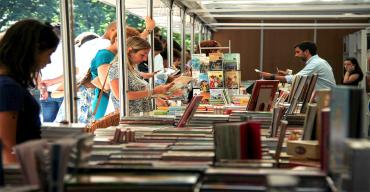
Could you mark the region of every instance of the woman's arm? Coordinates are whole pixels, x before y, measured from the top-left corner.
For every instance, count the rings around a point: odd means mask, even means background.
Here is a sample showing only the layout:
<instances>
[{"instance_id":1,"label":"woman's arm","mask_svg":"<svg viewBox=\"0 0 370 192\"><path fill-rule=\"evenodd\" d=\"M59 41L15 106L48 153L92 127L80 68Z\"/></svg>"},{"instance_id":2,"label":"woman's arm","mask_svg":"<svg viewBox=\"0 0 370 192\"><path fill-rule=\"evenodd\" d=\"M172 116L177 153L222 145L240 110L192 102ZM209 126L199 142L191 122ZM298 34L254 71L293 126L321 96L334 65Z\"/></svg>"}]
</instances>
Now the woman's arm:
<instances>
[{"instance_id":1,"label":"woman's arm","mask_svg":"<svg viewBox=\"0 0 370 192\"><path fill-rule=\"evenodd\" d=\"M144 79L149 79L155 76L155 74L156 74L160 71L155 71L151 73L139 72L140 76Z\"/></svg>"},{"instance_id":2,"label":"woman's arm","mask_svg":"<svg viewBox=\"0 0 370 192\"><path fill-rule=\"evenodd\" d=\"M146 28L145 29L140 35L141 38L146 39L147 39L148 35L154 30L155 26L155 21L150 18L151 17L146 16L145 19L145 24Z\"/></svg>"},{"instance_id":3,"label":"woman's arm","mask_svg":"<svg viewBox=\"0 0 370 192\"><path fill-rule=\"evenodd\" d=\"M43 80L42 79L41 83L45 84L47 87L58 83L62 83L64 78L64 76L62 75L59 76L51 79Z\"/></svg>"},{"instance_id":4,"label":"woman's arm","mask_svg":"<svg viewBox=\"0 0 370 192\"><path fill-rule=\"evenodd\" d=\"M175 83L168 83L170 84L161 85L157 86L154 88L152 94L150 90L137 91L133 91L127 92L127 98L130 100L134 100L143 98L151 96L153 93L153 95L158 94L163 94L167 92L174 84Z\"/></svg>"},{"instance_id":5,"label":"woman's arm","mask_svg":"<svg viewBox=\"0 0 370 192\"><path fill-rule=\"evenodd\" d=\"M102 87L104 82L107 77L108 73L108 71L110 64L103 64L99 66L97 70L99 79L101 83ZM109 81L107 78L106 84L104 86L104 90L109 90Z\"/></svg>"},{"instance_id":6,"label":"woman's arm","mask_svg":"<svg viewBox=\"0 0 370 192\"><path fill-rule=\"evenodd\" d=\"M357 80L358 79L360 75L358 74L351 74L347 71L344 76L343 83L346 84L351 83Z\"/></svg>"},{"instance_id":7,"label":"woman's arm","mask_svg":"<svg viewBox=\"0 0 370 192\"><path fill-rule=\"evenodd\" d=\"M15 163L16 162L16 158L15 154L12 153L13 149L13 148L16 144L16 138L17 124L18 112L12 111L6 111L4 112L0 112L0 140L1 138L3 144L3 148L2 152L4 163L5 164Z\"/></svg>"},{"instance_id":8,"label":"woman's arm","mask_svg":"<svg viewBox=\"0 0 370 192\"><path fill-rule=\"evenodd\" d=\"M110 81L110 87L114 97L119 100L120 96L119 95L119 81L118 79L114 79Z\"/></svg>"}]
</instances>

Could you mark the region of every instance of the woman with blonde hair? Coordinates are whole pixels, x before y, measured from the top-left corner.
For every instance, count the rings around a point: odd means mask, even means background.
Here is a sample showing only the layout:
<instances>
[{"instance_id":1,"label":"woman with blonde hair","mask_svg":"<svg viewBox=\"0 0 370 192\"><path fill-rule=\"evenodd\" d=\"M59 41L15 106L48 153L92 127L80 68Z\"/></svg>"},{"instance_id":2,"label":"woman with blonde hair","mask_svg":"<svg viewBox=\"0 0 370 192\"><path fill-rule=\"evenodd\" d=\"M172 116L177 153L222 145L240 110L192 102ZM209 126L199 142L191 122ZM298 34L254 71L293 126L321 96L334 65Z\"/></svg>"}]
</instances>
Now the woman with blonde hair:
<instances>
[{"instance_id":1,"label":"woman with blonde hair","mask_svg":"<svg viewBox=\"0 0 370 192\"><path fill-rule=\"evenodd\" d=\"M128 88L127 97L129 101L129 115L137 114L141 112L148 112L152 110L151 97L156 94L163 94L167 92L173 85L173 83L165 85L156 86L154 89L150 89L149 83L141 78L139 71L136 70L137 65L142 62L146 60L151 47L149 43L145 40L139 37L130 37L127 41L127 52L126 57L128 66L128 70L126 75L128 76ZM113 95L112 99L115 107L115 109L119 109L119 86L118 63L114 62L111 67L109 74L111 90Z\"/></svg>"}]
</instances>

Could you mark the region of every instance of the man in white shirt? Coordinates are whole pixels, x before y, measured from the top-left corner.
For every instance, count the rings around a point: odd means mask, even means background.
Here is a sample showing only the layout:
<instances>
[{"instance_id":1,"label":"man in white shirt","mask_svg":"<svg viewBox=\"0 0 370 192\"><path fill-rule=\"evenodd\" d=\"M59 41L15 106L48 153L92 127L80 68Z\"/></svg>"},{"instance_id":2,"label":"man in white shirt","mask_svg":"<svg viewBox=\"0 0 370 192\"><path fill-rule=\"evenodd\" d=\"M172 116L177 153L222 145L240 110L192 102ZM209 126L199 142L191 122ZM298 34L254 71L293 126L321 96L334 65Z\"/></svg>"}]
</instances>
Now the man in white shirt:
<instances>
[{"instance_id":1,"label":"man in white shirt","mask_svg":"<svg viewBox=\"0 0 370 192\"><path fill-rule=\"evenodd\" d=\"M331 67L329 63L325 60L321 58L317 55L317 48L314 42L303 42L295 46L295 56L301 59L305 62L305 66L302 70L297 73L297 75L305 76L309 76L317 73L318 78L316 83L315 90L322 89L329 89L336 85L334 75ZM278 71L278 75L273 74L265 72L260 72L261 76L266 79L274 79L279 80L282 82L286 82L291 83L294 75L289 75L283 71Z\"/></svg>"}]
</instances>

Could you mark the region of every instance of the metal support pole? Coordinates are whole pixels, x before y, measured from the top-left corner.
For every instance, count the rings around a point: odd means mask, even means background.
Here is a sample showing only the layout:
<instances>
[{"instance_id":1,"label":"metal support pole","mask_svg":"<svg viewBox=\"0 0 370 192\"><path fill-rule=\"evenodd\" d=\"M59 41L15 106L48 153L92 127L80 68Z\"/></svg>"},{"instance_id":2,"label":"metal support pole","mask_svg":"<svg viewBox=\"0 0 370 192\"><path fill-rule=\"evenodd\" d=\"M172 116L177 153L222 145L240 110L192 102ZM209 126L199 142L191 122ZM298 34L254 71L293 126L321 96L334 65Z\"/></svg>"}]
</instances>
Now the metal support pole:
<instances>
[{"instance_id":1,"label":"metal support pole","mask_svg":"<svg viewBox=\"0 0 370 192\"><path fill-rule=\"evenodd\" d=\"M63 70L64 74L64 88L65 110L65 117L68 122L78 122L77 115L77 107L76 84L75 71L76 73L75 64L74 46L73 31L73 0L60 0L61 16L61 27L63 55L63 62L64 66Z\"/></svg>"},{"instance_id":2,"label":"metal support pole","mask_svg":"<svg viewBox=\"0 0 370 192\"><path fill-rule=\"evenodd\" d=\"M314 30L314 35L313 42L316 43L317 41L317 29L316 25L315 25ZM314 20L315 24L318 24L317 23L317 20Z\"/></svg>"},{"instance_id":3,"label":"metal support pole","mask_svg":"<svg viewBox=\"0 0 370 192\"><path fill-rule=\"evenodd\" d=\"M117 30L118 44L118 50L117 57L118 55L119 75L119 80L120 78L119 84L120 106L120 119L123 119L123 117L127 116L129 112L129 108L127 96L126 94L128 89L128 66L127 68L128 63L126 61L126 28L125 7L125 0L117 0L116 3Z\"/></svg>"},{"instance_id":4,"label":"metal support pole","mask_svg":"<svg viewBox=\"0 0 370 192\"><path fill-rule=\"evenodd\" d=\"M263 65L264 59L263 61L264 53L264 28L262 27L260 31L260 70L263 70ZM261 24L262 23L265 21L261 20Z\"/></svg>"},{"instance_id":5,"label":"metal support pole","mask_svg":"<svg viewBox=\"0 0 370 192\"><path fill-rule=\"evenodd\" d=\"M190 36L191 40L191 49L190 47L191 54L194 54L194 50L195 42L194 44L195 36L195 25L194 27L195 23L195 16L193 16L190 18L191 28L191 32Z\"/></svg>"},{"instance_id":6,"label":"metal support pole","mask_svg":"<svg viewBox=\"0 0 370 192\"><path fill-rule=\"evenodd\" d=\"M182 45L181 60L182 58L181 67L181 72L183 72L185 71L186 57L186 42L185 44L186 36L186 17L185 8L183 9L181 9L180 15L182 23L181 28L181 39Z\"/></svg>"},{"instance_id":7,"label":"metal support pole","mask_svg":"<svg viewBox=\"0 0 370 192\"><path fill-rule=\"evenodd\" d=\"M154 71L154 50L155 52L154 46L155 48L154 39L154 30L153 32L149 34L148 39L149 44L150 42L151 47L151 51L149 52L148 59L148 72L150 73ZM154 5L153 0L147 0L147 14L152 20L153 18L153 7ZM154 78L150 78L149 80L149 84L151 87L152 90L154 87ZM153 109L155 109L155 100L152 104Z\"/></svg>"},{"instance_id":8,"label":"metal support pole","mask_svg":"<svg viewBox=\"0 0 370 192\"><path fill-rule=\"evenodd\" d=\"M173 24L173 1L170 2L170 7L168 9L168 13L167 20L168 18L167 36L167 55L168 67L171 67L173 64L173 32L172 28Z\"/></svg>"}]
</instances>

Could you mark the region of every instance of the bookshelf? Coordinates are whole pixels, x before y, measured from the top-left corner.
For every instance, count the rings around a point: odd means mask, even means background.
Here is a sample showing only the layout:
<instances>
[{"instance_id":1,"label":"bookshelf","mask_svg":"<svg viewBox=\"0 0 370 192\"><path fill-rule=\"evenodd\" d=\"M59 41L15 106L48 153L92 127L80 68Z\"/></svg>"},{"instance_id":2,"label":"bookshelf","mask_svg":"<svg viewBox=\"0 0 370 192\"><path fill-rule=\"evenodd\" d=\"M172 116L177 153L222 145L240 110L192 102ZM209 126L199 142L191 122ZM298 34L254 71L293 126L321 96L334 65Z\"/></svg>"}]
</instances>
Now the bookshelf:
<instances>
[{"instance_id":1,"label":"bookshelf","mask_svg":"<svg viewBox=\"0 0 370 192\"><path fill-rule=\"evenodd\" d=\"M196 81L193 87L193 95L202 95L203 97L202 104L221 105L230 103L230 95L238 95L240 86L241 79L240 64L240 53L231 53L231 44L229 40L229 45L225 47L200 47L200 54L192 54L192 69L193 67L192 76ZM207 56L201 51L207 49L226 49L229 51L226 53L211 53Z\"/></svg>"}]
</instances>

